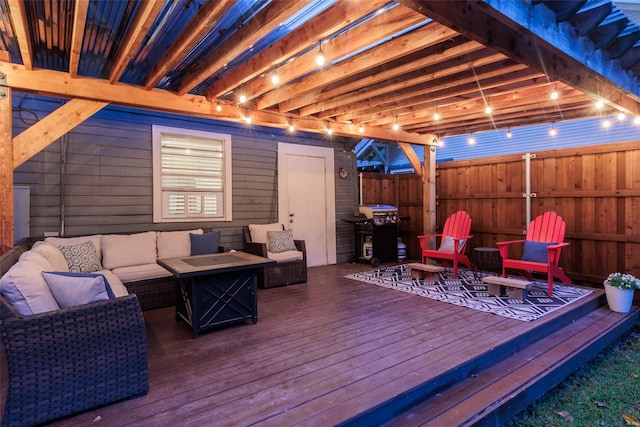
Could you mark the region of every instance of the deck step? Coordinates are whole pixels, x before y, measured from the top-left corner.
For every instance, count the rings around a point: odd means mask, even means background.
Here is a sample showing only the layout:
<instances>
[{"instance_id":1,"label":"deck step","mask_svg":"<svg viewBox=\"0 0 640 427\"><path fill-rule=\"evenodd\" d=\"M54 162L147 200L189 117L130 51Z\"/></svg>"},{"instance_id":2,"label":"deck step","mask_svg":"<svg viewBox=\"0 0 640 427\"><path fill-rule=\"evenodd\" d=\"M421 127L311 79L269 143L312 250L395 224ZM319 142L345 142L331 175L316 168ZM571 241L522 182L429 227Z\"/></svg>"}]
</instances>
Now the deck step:
<instances>
[{"instance_id":1,"label":"deck step","mask_svg":"<svg viewBox=\"0 0 640 427\"><path fill-rule=\"evenodd\" d=\"M508 357L500 359L492 366L477 372L470 373L466 379L455 383L414 406L385 424L384 427L435 426L500 426L556 385L612 342L633 327L640 318L640 308L634 307L630 314L613 313L604 305Z\"/></svg>"}]
</instances>

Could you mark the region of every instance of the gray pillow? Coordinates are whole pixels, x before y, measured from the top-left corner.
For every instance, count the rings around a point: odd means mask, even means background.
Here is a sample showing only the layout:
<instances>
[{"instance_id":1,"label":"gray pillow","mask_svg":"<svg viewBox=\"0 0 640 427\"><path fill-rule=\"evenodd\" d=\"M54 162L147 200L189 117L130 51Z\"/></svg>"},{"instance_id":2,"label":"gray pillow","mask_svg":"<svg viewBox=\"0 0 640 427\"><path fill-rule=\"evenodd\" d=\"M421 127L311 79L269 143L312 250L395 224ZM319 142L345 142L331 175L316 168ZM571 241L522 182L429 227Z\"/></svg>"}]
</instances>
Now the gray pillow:
<instances>
[{"instance_id":1,"label":"gray pillow","mask_svg":"<svg viewBox=\"0 0 640 427\"><path fill-rule=\"evenodd\" d=\"M271 252L275 253L286 252L284 251L298 250L294 243L293 234L291 228L283 231L267 231L267 236Z\"/></svg>"},{"instance_id":2,"label":"gray pillow","mask_svg":"<svg viewBox=\"0 0 640 427\"><path fill-rule=\"evenodd\" d=\"M60 246L59 249L62 253L69 267L69 271L77 273L84 272L93 272L102 270L102 266L95 247L93 243L88 241L79 244L67 246Z\"/></svg>"}]
</instances>

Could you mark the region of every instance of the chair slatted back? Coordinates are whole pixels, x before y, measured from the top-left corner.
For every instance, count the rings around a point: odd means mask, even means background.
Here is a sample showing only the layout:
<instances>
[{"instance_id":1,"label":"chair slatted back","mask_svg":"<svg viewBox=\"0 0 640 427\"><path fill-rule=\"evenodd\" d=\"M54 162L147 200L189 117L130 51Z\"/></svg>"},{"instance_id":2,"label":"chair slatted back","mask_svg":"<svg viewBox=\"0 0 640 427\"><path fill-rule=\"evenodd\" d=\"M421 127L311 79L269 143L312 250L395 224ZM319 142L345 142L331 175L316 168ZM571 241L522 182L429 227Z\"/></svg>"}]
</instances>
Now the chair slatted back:
<instances>
[{"instance_id":1,"label":"chair slatted back","mask_svg":"<svg viewBox=\"0 0 640 427\"><path fill-rule=\"evenodd\" d=\"M458 211L447 218L445 222L442 235L445 236L449 236L457 238L468 236L470 234L471 226L471 218L466 211Z\"/></svg>"},{"instance_id":2,"label":"chair slatted back","mask_svg":"<svg viewBox=\"0 0 640 427\"><path fill-rule=\"evenodd\" d=\"M527 240L542 242L550 242L563 243L564 239L566 224L562 217L553 212L545 212L545 213L536 217L530 224L526 237Z\"/></svg>"}]
</instances>

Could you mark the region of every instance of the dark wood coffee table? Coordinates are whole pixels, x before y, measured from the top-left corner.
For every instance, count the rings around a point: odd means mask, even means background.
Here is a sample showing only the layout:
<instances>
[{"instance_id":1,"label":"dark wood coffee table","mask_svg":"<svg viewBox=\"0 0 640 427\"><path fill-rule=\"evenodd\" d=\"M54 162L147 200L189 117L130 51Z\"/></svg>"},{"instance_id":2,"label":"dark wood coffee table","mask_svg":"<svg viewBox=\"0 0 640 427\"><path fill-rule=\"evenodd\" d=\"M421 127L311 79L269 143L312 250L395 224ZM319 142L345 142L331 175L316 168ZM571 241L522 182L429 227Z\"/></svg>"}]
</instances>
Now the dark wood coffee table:
<instances>
[{"instance_id":1,"label":"dark wood coffee table","mask_svg":"<svg viewBox=\"0 0 640 427\"><path fill-rule=\"evenodd\" d=\"M178 280L176 304L176 319L181 319L191 326L193 338L197 338L201 331L217 326L249 319L256 323L258 318L257 305L257 269L276 262L266 258L243 252L226 252L217 254L158 259L157 263L171 272Z\"/></svg>"}]
</instances>

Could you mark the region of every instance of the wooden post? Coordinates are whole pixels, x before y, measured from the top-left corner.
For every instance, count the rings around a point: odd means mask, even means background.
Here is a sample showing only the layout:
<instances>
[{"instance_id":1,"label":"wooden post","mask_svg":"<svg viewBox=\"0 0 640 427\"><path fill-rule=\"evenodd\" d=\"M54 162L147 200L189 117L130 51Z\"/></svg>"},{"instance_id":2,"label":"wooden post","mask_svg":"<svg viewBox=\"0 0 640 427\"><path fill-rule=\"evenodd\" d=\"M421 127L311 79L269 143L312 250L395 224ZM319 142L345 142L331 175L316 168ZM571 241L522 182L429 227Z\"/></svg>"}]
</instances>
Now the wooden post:
<instances>
[{"instance_id":1,"label":"wooden post","mask_svg":"<svg viewBox=\"0 0 640 427\"><path fill-rule=\"evenodd\" d=\"M13 149L12 126L12 101L11 90L7 84L7 78L5 74L0 73L0 205L2 208L0 210L0 254L3 254L13 247L14 239L14 211L13 188Z\"/></svg>"},{"instance_id":2,"label":"wooden post","mask_svg":"<svg viewBox=\"0 0 640 427\"><path fill-rule=\"evenodd\" d=\"M436 232L436 145L424 146L424 150L423 203L423 234L431 234ZM427 243L428 247L435 248L435 239L431 238Z\"/></svg>"}]
</instances>

